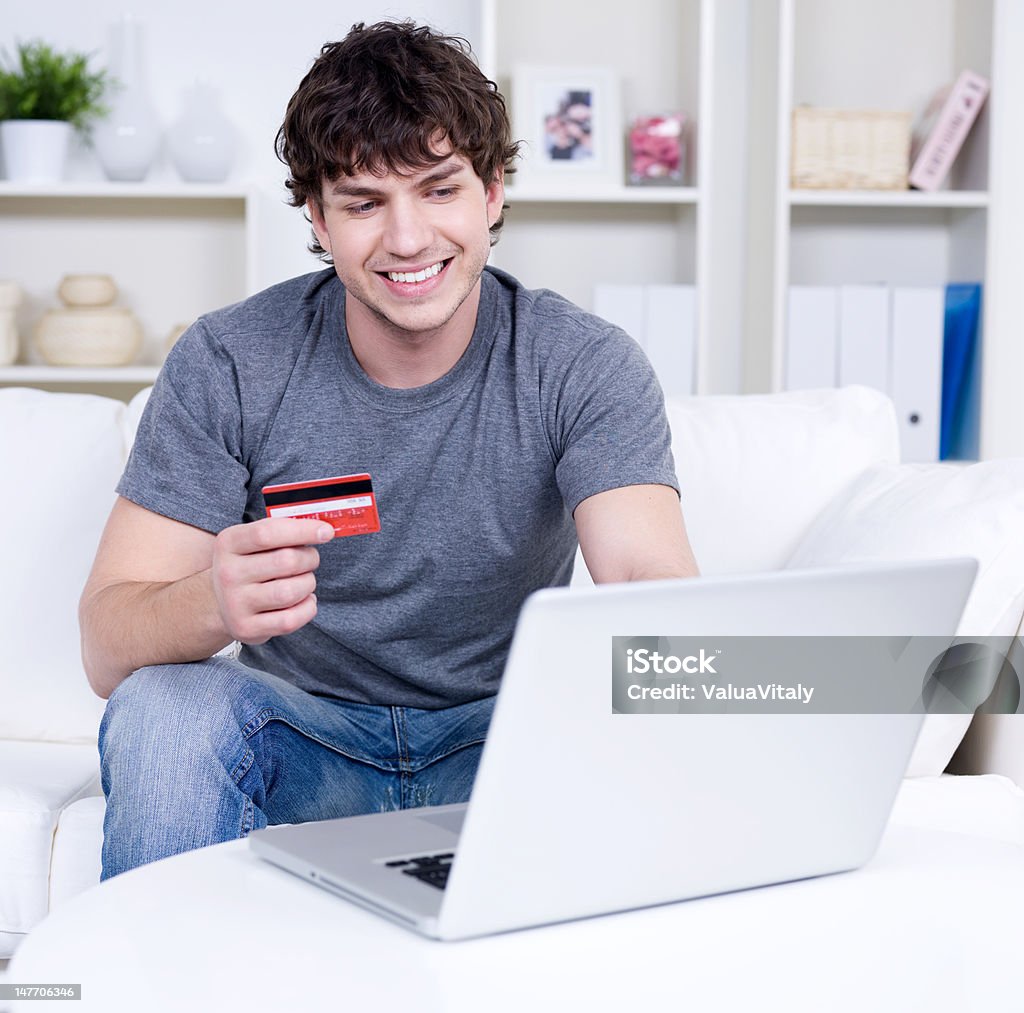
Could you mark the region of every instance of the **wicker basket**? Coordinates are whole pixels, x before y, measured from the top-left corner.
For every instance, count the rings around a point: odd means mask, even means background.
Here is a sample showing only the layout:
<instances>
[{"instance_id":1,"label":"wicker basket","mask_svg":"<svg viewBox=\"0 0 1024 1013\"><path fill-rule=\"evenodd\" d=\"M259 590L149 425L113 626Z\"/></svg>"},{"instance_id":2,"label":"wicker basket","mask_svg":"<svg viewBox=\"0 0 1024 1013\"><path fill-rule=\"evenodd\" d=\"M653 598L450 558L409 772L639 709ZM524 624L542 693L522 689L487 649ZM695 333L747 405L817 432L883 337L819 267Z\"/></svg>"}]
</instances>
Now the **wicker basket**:
<instances>
[{"instance_id":1,"label":"wicker basket","mask_svg":"<svg viewBox=\"0 0 1024 1013\"><path fill-rule=\"evenodd\" d=\"M841 189L902 190L908 187L912 115L908 112L797 107L792 114L791 187L798 189Z\"/></svg>"}]
</instances>

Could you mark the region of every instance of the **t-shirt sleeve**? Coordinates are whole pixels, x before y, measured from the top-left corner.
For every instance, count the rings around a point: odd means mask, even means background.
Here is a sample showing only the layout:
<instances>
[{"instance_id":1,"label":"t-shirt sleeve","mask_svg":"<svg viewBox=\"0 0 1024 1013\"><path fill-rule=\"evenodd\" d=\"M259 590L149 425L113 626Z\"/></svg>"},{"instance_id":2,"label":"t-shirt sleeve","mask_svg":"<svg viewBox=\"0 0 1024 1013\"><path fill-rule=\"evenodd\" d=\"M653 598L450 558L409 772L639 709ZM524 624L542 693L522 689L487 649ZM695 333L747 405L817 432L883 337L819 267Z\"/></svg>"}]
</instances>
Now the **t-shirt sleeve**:
<instances>
[{"instance_id":1,"label":"t-shirt sleeve","mask_svg":"<svg viewBox=\"0 0 1024 1013\"><path fill-rule=\"evenodd\" d=\"M230 357L200 319L174 345L160 373L145 408L126 467L116 490L121 496L156 513L215 533L243 520L249 475L241 450L241 421L237 377Z\"/></svg>"},{"instance_id":2,"label":"t-shirt sleeve","mask_svg":"<svg viewBox=\"0 0 1024 1013\"><path fill-rule=\"evenodd\" d=\"M620 329L608 326L580 348L565 371L558 394L555 415L556 480L567 508L572 513L583 499L610 489L640 484L664 484L680 492L671 450L671 437L665 410L663 393L650 362L637 343Z\"/></svg>"}]
</instances>

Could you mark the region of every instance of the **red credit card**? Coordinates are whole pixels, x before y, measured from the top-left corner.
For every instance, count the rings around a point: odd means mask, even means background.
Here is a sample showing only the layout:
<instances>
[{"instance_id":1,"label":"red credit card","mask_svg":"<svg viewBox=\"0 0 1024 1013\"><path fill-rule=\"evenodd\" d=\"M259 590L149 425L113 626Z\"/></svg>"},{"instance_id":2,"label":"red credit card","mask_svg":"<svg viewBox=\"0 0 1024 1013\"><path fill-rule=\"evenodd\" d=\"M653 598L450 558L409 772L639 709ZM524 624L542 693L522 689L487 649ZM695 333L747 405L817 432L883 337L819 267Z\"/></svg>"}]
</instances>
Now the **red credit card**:
<instances>
[{"instance_id":1,"label":"red credit card","mask_svg":"<svg viewBox=\"0 0 1024 1013\"><path fill-rule=\"evenodd\" d=\"M337 537L378 532L381 527L370 476L366 473L317 479L303 482L265 486L262 490L268 516L319 519L326 521L334 527Z\"/></svg>"}]
</instances>

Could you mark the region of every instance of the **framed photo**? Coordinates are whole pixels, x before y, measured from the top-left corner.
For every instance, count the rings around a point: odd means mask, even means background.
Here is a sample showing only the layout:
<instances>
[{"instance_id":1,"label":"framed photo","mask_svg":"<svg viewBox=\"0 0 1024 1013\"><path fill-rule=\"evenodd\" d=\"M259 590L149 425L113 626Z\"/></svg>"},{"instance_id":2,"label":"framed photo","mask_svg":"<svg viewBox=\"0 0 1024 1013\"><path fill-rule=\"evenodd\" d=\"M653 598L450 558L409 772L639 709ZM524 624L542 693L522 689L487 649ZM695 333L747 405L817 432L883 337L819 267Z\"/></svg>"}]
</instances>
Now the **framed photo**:
<instances>
[{"instance_id":1,"label":"framed photo","mask_svg":"<svg viewBox=\"0 0 1024 1013\"><path fill-rule=\"evenodd\" d=\"M523 142L521 161L515 179L529 185L544 184L623 183L624 146L620 104L619 80L612 69L521 66L514 68L512 89L513 127L516 139Z\"/></svg>"}]
</instances>

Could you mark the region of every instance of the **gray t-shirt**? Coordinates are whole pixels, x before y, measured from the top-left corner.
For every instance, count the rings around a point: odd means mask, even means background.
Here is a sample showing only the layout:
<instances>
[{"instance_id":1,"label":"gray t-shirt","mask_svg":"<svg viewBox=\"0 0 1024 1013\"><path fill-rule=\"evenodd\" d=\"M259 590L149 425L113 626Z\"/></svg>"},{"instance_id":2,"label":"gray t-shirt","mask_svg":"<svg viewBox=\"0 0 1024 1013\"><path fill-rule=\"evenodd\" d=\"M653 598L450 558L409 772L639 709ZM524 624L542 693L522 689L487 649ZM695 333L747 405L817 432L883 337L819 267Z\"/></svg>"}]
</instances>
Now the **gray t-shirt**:
<instances>
[{"instance_id":1,"label":"gray t-shirt","mask_svg":"<svg viewBox=\"0 0 1024 1013\"><path fill-rule=\"evenodd\" d=\"M479 313L472 341L458 363L441 379L416 389L390 389L371 380L356 362L344 327L344 289L332 269L297 278L202 318L177 342L158 377L117 492L155 513L210 531L265 516L262 486L369 472L382 524L378 533L337 538L321 547L317 574L318 615L303 629L242 650L241 660L310 691L355 702L438 709L496 693L520 606L532 590L569 583L577 542L572 512L583 499L608 489L647 482L677 487L661 390L641 348L626 334L550 292L527 290L509 275L488 267L483 276Z\"/></svg>"}]
</instances>

